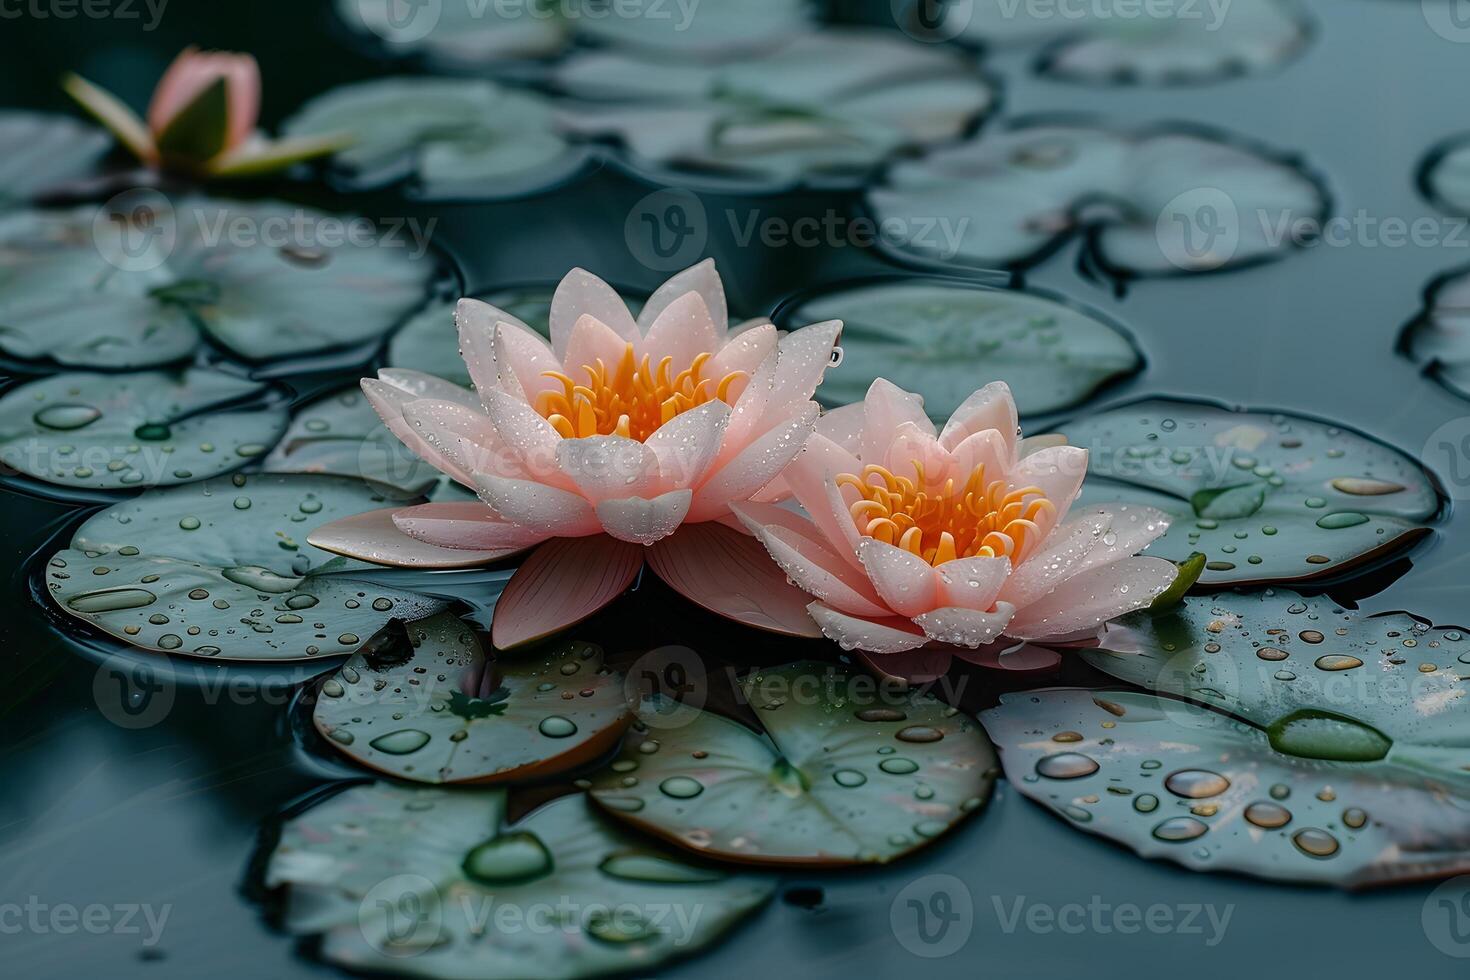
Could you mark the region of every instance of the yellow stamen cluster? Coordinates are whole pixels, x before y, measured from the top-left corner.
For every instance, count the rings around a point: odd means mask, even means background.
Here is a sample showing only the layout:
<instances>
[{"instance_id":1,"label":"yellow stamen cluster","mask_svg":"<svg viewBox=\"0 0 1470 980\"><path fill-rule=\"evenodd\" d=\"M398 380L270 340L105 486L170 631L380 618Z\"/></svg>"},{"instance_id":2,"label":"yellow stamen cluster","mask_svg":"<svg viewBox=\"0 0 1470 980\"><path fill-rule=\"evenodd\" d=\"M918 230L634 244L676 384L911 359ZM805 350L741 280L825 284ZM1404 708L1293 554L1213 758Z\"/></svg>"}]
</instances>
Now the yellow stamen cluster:
<instances>
[{"instance_id":1,"label":"yellow stamen cluster","mask_svg":"<svg viewBox=\"0 0 1470 980\"><path fill-rule=\"evenodd\" d=\"M731 386L745 374L737 371L717 380L699 376L711 353L699 353L688 368L672 376L672 357L664 357L654 369L647 354L638 362L630 342L615 368L610 370L600 357L595 364L582 366L589 382L580 384L562 372L546 371L545 376L560 382L563 390L541 392L534 407L565 438L582 438L598 435L617 435L643 441L667 421L684 412L715 399L731 402Z\"/></svg>"},{"instance_id":2,"label":"yellow stamen cluster","mask_svg":"<svg viewBox=\"0 0 1470 980\"><path fill-rule=\"evenodd\" d=\"M1008 557L1014 561L1030 537L1041 534L1036 518L1057 512L1055 506L1035 485L1012 490L1005 480L986 481L984 465L976 466L961 487L951 478L933 486L926 480L922 463L915 460L916 481L895 475L883 466L866 464L861 475L843 473L835 478L839 487L853 487L861 496L851 504L850 511L861 534L903 548L935 566L962 557Z\"/></svg>"}]
</instances>

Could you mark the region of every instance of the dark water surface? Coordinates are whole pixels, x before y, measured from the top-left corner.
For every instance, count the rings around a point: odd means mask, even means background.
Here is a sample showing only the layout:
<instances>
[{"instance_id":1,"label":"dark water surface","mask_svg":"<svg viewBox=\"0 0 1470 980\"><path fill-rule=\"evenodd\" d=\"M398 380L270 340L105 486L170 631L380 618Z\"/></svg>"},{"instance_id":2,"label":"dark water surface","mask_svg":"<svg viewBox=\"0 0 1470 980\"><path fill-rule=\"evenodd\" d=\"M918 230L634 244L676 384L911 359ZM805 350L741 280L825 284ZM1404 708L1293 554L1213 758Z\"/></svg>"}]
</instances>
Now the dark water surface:
<instances>
[{"instance_id":1,"label":"dark water surface","mask_svg":"<svg viewBox=\"0 0 1470 980\"><path fill-rule=\"evenodd\" d=\"M160 944L148 953L139 934L0 934L0 975L19 977L189 978L304 977L331 973L270 927L247 887L258 832L284 805L349 769L303 751L292 737L288 701L304 673L205 666L165 685L170 708L157 723L134 729L99 662L116 645L62 639L58 617L32 600L30 556L75 525L79 508L7 493L1 526L11 600L0 622L0 720L0 901L171 907ZM1432 885L1411 885L1356 895L1196 873L1143 859L1064 825L1002 783L990 808L946 840L884 870L789 878L793 901L776 901L714 951L670 970L677 976L742 977L749 975L964 977L1449 977L1466 966L1435 949L1420 922ZM1122 295L1078 274L1073 243L1025 277L1106 311L1130 329L1149 361L1143 374L1104 394L1102 404L1146 394L1191 395L1310 414L1355 427L1425 459L1455 496L1470 493L1457 460L1425 442L1438 427L1470 410L1393 351L1398 329L1419 310L1421 290L1434 275L1470 261L1470 235L1455 247L1319 246L1272 264L1221 275L1142 281ZM1435 35L1413 0L1314 0L1319 32L1303 56L1276 74L1190 89L1087 89L1029 77L1022 55L989 61L1005 80L1005 114L1061 110L1096 113L1128 125L1171 119L1207 123L1300 153L1331 187L1336 215L1413 219L1436 214L1413 184L1418 161L1434 142L1469 127L1470 47ZM265 70L267 124L328 86L382 71L334 34L324 3L173 0L156 32L118 21L0 19L0 104L63 109L55 78L71 67L141 105L166 62L186 43L254 51ZM633 287L653 288L662 278L630 257L621 232L631 207L654 188L606 170L543 198L499 205L406 206L387 194L355 204L368 213L442 218L435 240L452 253L470 291L557 277L576 264ZM761 251L735 248L724 209L752 207L750 200L706 198L712 248L739 309L759 313L800 287L887 267L855 249ZM1457 511L1362 603L1372 611L1404 608L1441 623L1469 621L1470 525ZM900 890L932 873L958 876L974 898L975 929L960 953L920 960L895 937L889 910ZM1020 904L1167 905L1178 920L1196 904L1230 916L1222 939L1202 912L1195 933L1005 928ZM657 593L632 598L607 627L627 647L677 641L704 648L712 621L675 621L651 634L637 604L660 604ZM766 216L846 207L842 194L757 202ZM992 681L973 675L965 703L993 704Z\"/></svg>"}]
</instances>

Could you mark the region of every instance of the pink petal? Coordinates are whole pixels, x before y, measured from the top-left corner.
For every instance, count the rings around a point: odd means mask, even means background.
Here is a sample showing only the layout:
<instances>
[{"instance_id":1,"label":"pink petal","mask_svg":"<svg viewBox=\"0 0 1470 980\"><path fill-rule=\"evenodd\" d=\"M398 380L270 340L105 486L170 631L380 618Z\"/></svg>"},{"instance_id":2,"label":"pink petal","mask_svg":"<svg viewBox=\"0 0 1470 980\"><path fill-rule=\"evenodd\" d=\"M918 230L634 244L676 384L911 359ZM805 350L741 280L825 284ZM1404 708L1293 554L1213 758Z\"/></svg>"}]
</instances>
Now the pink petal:
<instances>
[{"instance_id":1,"label":"pink petal","mask_svg":"<svg viewBox=\"0 0 1470 980\"><path fill-rule=\"evenodd\" d=\"M991 430L999 432L1005 441L1007 464L1011 462L1016 446L1018 422L1018 413L1009 388L1004 382L997 381L988 384L971 395L952 413L940 436L941 443L947 448L953 450L968 437L976 433Z\"/></svg>"},{"instance_id":2,"label":"pink petal","mask_svg":"<svg viewBox=\"0 0 1470 980\"><path fill-rule=\"evenodd\" d=\"M954 607L936 609L915 617L914 621L935 642L947 645L972 649L992 643L1001 635L1015 614L1015 608L1006 602L996 603L996 609L990 613L973 609Z\"/></svg>"},{"instance_id":3,"label":"pink petal","mask_svg":"<svg viewBox=\"0 0 1470 980\"><path fill-rule=\"evenodd\" d=\"M697 491L690 512L690 521L697 522L712 519L726 512L731 502L747 499L775 479L804 448L818 414L818 406L813 402L807 402L793 417L758 438L727 463L715 471Z\"/></svg>"},{"instance_id":4,"label":"pink petal","mask_svg":"<svg viewBox=\"0 0 1470 980\"><path fill-rule=\"evenodd\" d=\"M557 464L561 472L572 481L578 492L594 504L605 500L639 496L650 496L660 492L659 458L641 442L620 436L595 436L576 439L562 439L557 447Z\"/></svg>"},{"instance_id":5,"label":"pink petal","mask_svg":"<svg viewBox=\"0 0 1470 980\"><path fill-rule=\"evenodd\" d=\"M864 652L856 652L855 657L866 669L880 677L896 681L908 686L928 684L944 676L952 664L952 651L940 648L926 648L911 651L888 654L871 654Z\"/></svg>"},{"instance_id":6,"label":"pink petal","mask_svg":"<svg viewBox=\"0 0 1470 980\"><path fill-rule=\"evenodd\" d=\"M615 372L625 353L628 342L607 325L593 316L585 315L578 319L569 336L563 362L563 371L577 383L586 384L591 379L590 370L600 362L608 373Z\"/></svg>"},{"instance_id":7,"label":"pink petal","mask_svg":"<svg viewBox=\"0 0 1470 980\"><path fill-rule=\"evenodd\" d=\"M834 480L839 473L861 473L862 465L853 454L820 435L814 434L808 440L804 451L789 464L783 475L798 501L821 530L831 549L859 568L857 550L861 537Z\"/></svg>"},{"instance_id":8,"label":"pink petal","mask_svg":"<svg viewBox=\"0 0 1470 980\"><path fill-rule=\"evenodd\" d=\"M1024 458L1044 449L1067 445L1067 436L1057 433L1048 433L1021 439L1017 445L1017 458Z\"/></svg>"},{"instance_id":9,"label":"pink petal","mask_svg":"<svg viewBox=\"0 0 1470 980\"><path fill-rule=\"evenodd\" d=\"M863 403L865 416L861 456L864 460L881 464L888 458L890 446L900 434L900 427L906 423L914 425L919 432L934 436L936 431L923 406L922 397L905 391L883 378L878 378L871 384Z\"/></svg>"},{"instance_id":10,"label":"pink petal","mask_svg":"<svg viewBox=\"0 0 1470 980\"><path fill-rule=\"evenodd\" d=\"M750 440L755 433L763 432L789 417L793 408L811 399L832 359L832 353L842 328L841 321L829 321L800 329L780 339L774 356L766 359L735 405L728 431L727 450L722 459L727 458Z\"/></svg>"},{"instance_id":11,"label":"pink petal","mask_svg":"<svg viewBox=\"0 0 1470 980\"><path fill-rule=\"evenodd\" d=\"M1087 472L1088 453L1084 449L1068 446L1043 448L1021 460L1010 474L1010 481L1014 489L1034 485L1041 489L1056 508L1056 515L1036 521L1043 534L1032 539L1038 544L1050 530L1064 520L1080 489Z\"/></svg>"},{"instance_id":12,"label":"pink petal","mask_svg":"<svg viewBox=\"0 0 1470 980\"><path fill-rule=\"evenodd\" d=\"M496 363L495 336L497 309L478 300L463 297L457 304L454 315L460 352L476 390L485 391L500 387L499 371Z\"/></svg>"},{"instance_id":13,"label":"pink petal","mask_svg":"<svg viewBox=\"0 0 1470 980\"><path fill-rule=\"evenodd\" d=\"M655 291L644 306L638 318L638 325L647 337L650 327L669 305L686 294L693 292L699 295L711 317L718 340L723 341L728 327L728 310L724 288L713 259L706 259L696 265L675 275Z\"/></svg>"},{"instance_id":14,"label":"pink petal","mask_svg":"<svg viewBox=\"0 0 1470 980\"><path fill-rule=\"evenodd\" d=\"M403 405L403 418L415 434L450 461L461 471L473 474L486 473L510 477L523 477L524 472L483 414L453 403L422 399Z\"/></svg>"},{"instance_id":15,"label":"pink petal","mask_svg":"<svg viewBox=\"0 0 1470 980\"><path fill-rule=\"evenodd\" d=\"M762 525L753 518L750 504L744 504L736 511L782 570L797 586L830 607L853 615L880 618L891 616L892 612L877 596L870 583L848 564L805 534L780 525Z\"/></svg>"},{"instance_id":16,"label":"pink petal","mask_svg":"<svg viewBox=\"0 0 1470 980\"><path fill-rule=\"evenodd\" d=\"M1164 534L1169 525L1169 517L1150 507L1112 504L1093 507L1051 533L1040 552L1022 562L1015 570L1002 596L1022 607L1035 602L1075 575L1135 554Z\"/></svg>"},{"instance_id":17,"label":"pink petal","mask_svg":"<svg viewBox=\"0 0 1470 980\"><path fill-rule=\"evenodd\" d=\"M580 495L532 481L509 479L488 474L475 474L475 482L482 500L504 521L542 531L547 536L572 537L598 533L600 527L591 504Z\"/></svg>"},{"instance_id":18,"label":"pink petal","mask_svg":"<svg viewBox=\"0 0 1470 980\"><path fill-rule=\"evenodd\" d=\"M715 522L682 526L677 533L648 549L648 566L675 591L711 612L759 629L791 636L814 638L821 634L805 610L810 597L790 584L757 540Z\"/></svg>"},{"instance_id":19,"label":"pink petal","mask_svg":"<svg viewBox=\"0 0 1470 980\"><path fill-rule=\"evenodd\" d=\"M504 650L540 639L580 623L623 594L634 581L643 564L643 548L600 535L554 539L537 548L511 577L496 605L491 627L494 647Z\"/></svg>"},{"instance_id":20,"label":"pink petal","mask_svg":"<svg viewBox=\"0 0 1470 980\"><path fill-rule=\"evenodd\" d=\"M488 550L522 549L543 540L546 536L534 530L506 523L497 519L484 504L476 501L431 503L394 511L393 523L399 530L418 541L450 549Z\"/></svg>"},{"instance_id":21,"label":"pink petal","mask_svg":"<svg viewBox=\"0 0 1470 980\"><path fill-rule=\"evenodd\" d=\"M742 373L746 376L744 380L733 383L730 389L730 396L737 402L760 366L777 348L778 332L773 324L765 322L731 337L705 365L704 376L718 381L733 373Z\"/></svg>"},{"instance_id":22,"label":"pink petal","mask_svg":"<svg viewBox=\"0 0 1470 980\"><path fill-rule=\"evenodd\" d=\"M952 467L947 475L956 479L957 483L962 483L979 466L984 466L987 480L1006 477L1016 465L1011 457L1013 452L1012 446L995 430L985 430L968 436L951 451Z\"/></svg>"},{"instance_id":23,"label":"pink petal","mask_svg":"<svg viewBox=\"0 0 1470 980\"><path fill-rule=\"evenodd\" d=\"M900 548L872 538L865 538L859 543L858 556L879 597L897 614L910 619L935 608L939 604L938 579L933 567L920 557Z\"/></svg>"},{"instance_id":24,"label":"pink petal","mask_svg":"<svg viewBox=\"0 0 1470 980\"><path fill-rule=\"evenodd\" d=\"M563 363L576 368L591 361L570 364L567 356L570 339L576 324L584 316L590 316L605 325L625 342L636 342L640 336L639 330L624 302L612 288L599 278L580 268L576 268L567 274L556 288L550 307L550 333L553 349Z\"/></svg>"},{"instance_id":25,"label":"pink petal","mask_svg":"<svg viewBox=\"0 0 1470 980\"><path fill-rule=\"evenodd\" d=\"M511 555L518 549L510 548L479 550L449 549L419 541L405 534L396 527L393 520L396 507L366 512L320 526L309 534L308 543L319 549L374 564L431 570L446 570L478 567Z\"/></svg>"},{"instance_id":26,"label":"pink petal","mask_svg":"<svg viewBox=\"0 0 1470 980\"><path fill-rule=\"evenodd\" d=\"M647 546L651 545L673 534L684 521L690 505L692 491L686 489L673 491L651 499L636 497L604 500L596 505L596 516L606 533L621 540Z\"/></svg>"},{"instance_id":27,"label":"pink petal","mask_svg":"<svg viewBox=\"0 0 1470 980\"><path fill-rule=\"evenodd\" d=\"M497 387L480 391L488 421L502 442L516 458L527 473L539 480L563 489L568 489L573 485L560 470L557 454L563 437L528 404Z\"/></svg>"},{"instance_id":28,"label":"pink petal","mask_svg":"<svg viewBox=\"0 0 1470 980\"><path fill-rule=\"evenodd\" d=\"M247 54L217 56L223 59L222 72L226 77L229 112L227 147L233 149L247 142L256 129L259 119L262 91L260 71L256 58Z\"/></svg>"},{"instance_id":29,"label":"pink petal","mask_svg":"<svg viewBox=\"0 0 1470 980\"><path fill-rule=\"evenodd\" d=\"M156 86L147 113L148 125L155 135L161 133L176 114L193 101L207 86L212 76L206 70L207 63L196 47L191 46L179 54L165 72Z\"/></svg>"},{"instance_id":30,"label":"pink petal","mask_svg":"<svg viewBox=\"0 0 1470 980\"><path fill-rule=\"evenodd\" d=\"M709 310L699 293L690 292L672 301L652 323L638 348L640 361L646 354L655 370L665 357L671 358L672 373L676 374L690 366L699 354L716 352L723 342L723 335L717 332Z\"/></svg>"},{"instance_id":31,"label":"pink petal","mask_svg":"<svg viewBox=\"0 0 1470 980\"><path fill-rule=\"evenodd\" d=\"M816 424L815 431L857 456L861 456L863 432L866 419L865 406L861 403L854 403L825 411Z\"/></svg>"},{"instance_id":32,"label":"pink petal","mask_svg":"<svg viewBox=\"0 0 1470 980\"><path fill-rule=\"evenodd\" d=\"M939 584L939 597L942 605L960 607L982 611L990 610L1013 569L1008 558L970 557L952 560L936 566L935 571Z\"/></svg>"},{"instance_id":33,"label":"pink petal","mask_svg":"<svg viewBox=\"0 0 1470 980\"><path fill-rule=\"evenodd\" d=\"M808 605L808 612L821 628L824 635L836 642L845 650L863 650L871 653L894 654L917 649L929 643L929 638L908 620L900 617L870 618L852 616L826 606L818 601Z\"/></svg>"},{"instance_id":34,"label":"pink petal","mask_svg":"<svg viewBox=\"0 0 1470 980\"><path fill-rule=\"evenodd\" d=\"M678 488L691 488L703 478L720 451L729 415L729 406L722 401L713 400L675 416L652 433L643 443L657 456L659 471L666 485Z\"/></svg>"},{"instance_id":35,"label":"pink petal","mask_svg":"<svg viewBox=\"0 0 1470 980\"><path fill-rule=\"evenodd\" d=\"M367 399L389 430L414 453L453 479L467 486L472 486L472 476L459 463L437 447L429 444L404 418L404 408L414 397L393 385L373 379L363 379L360 384Z\"/></svg>"},{"instance_id":36,"label":"pink petal","mask_svg":"<svg viewBox=\"0 0 1470 980\"><path fill-rule=\"evenodd\" d=\"M1144 557L1131 557L1081 573L1063 583L1047 596L1019 611L1007 629L1007 635L1019 639L1037 640L1052 637L1064 637L1099 628L1109 620L1146 606L1173 583L1178 570L1173 563L1163 559Z\"/></svg>"},{"instance_id":37,"label":"pink petal","mask_svg":"<svg viewBox=\"0 0 1470 980\"><path fill-rule=\"evenodd\" d=\"M481 404L474 394L464 387L426 373L409 369L385 368L378 371L378 379L404 393L403 402L421 399L430 399L455 403L471 410L479 410Z\"/></svg>"},{"instance_id":38,"label":"pink petal","mask_svg":"<svg viewBox=\"0 0 1470 980\"><path fill-rule=\"evenodd\" d=\"M546 373L561 371L561 366L549 346L540 335L520 325L501 321L496 327L494 334L494 354L501 386L510 393L534 404L535 399L542 391L562 391L562 385Z\"/></svg>"}]
</instances>

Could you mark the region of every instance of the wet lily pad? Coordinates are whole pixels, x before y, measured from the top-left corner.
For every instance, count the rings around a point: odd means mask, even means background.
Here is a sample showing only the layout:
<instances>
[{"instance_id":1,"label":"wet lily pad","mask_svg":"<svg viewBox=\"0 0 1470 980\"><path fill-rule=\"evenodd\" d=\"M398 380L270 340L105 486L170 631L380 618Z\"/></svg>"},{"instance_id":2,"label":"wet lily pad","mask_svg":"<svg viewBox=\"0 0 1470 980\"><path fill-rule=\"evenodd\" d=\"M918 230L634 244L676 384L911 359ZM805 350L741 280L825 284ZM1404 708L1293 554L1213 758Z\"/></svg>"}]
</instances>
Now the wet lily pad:
<instances>
[{"instance_id":1,"label":"wet lily pad","mask_svg":"<svg viewBox=\"0 0 1470 980\"><path fill-rule=\"evenodd\" d=\"M0 110L0 207L26 201L46 191L90 174L112 146L112 138L102 130L65 116L14 110Z\"/></svg>"},{"instance_id":2,"label":"wet lily pad","mask_svg":"<svg viewBox=\"0 0 1470 980\"><path fill-rule=\"evenodd\" d=\"M1083 83L1156 84L1194 84L1267 71L1288 62L1302 51L1312 31L1310 18L1295 0L1233 0L1224 8L1187 4L1143 5L1134 17L1123 19L1096 5L1077 5L1068 17L1058 17L1056 9L1021 4L1019 9L1005 0L982 0L974 4L960 38L990 44L1049 43L1039 60L1038 69L1044 75Z\"/></svg>"},{"instance_id":3,"label":"wet lily pad","mask_svg":"<svg viewBox=\"0 0 1470 980\"><path fill-rule=\"evenodd\" d=\"M1470 674L1470 643L1463 628L1438 628L1404 611L1372 616L1344 609L1325 598L1308 598L1283 589L1258 593L1191 597L1164 613L1138 612L1109 625L1097 649L1081 652L1090 664L1129 683L1197 701L1243 719L1268 732L1278 749L1297 756L1344 761L1373 761L1393 750L1395 757L1453 771L1463 769L1465 736L1470 732L1470 700L1462 674Z\"/></svg>"},{"instance_id":4,"label":"wet lily pad","mask_svg":"<svg viewBox=\"0 0 1470 980\"><path fill-rule=\"evenodd\" d=\"M1204 586L1301 581L1335 575L1404 548L1426 535L1440 513L1441 501L1428 473L1414 460L1392 448L1345 428L1291 415L1232 411L1206 404L1158 399L1132 404L1064 425L1060 430L1072 444L1090 450L1089 473L1081 498L1084 504L1116 501L1154 506L1174 516L1172 527L1145 552L1180 562L1197 550L1208 558L1199 582Z\"/></svg>"},{"instance_id":5,"label":"wet lily pad","mask_svg":"<svg viewBox=\"0 0 1470 980\"><path fill-rule=\"evenodd\" d=\"M485 80L394 77L342 86L310 101L282 127L287 136L304 137L350 132L355 143L333 158L334 176L349 190L365 190L411 179L415 191L429 198L462 197L480 199L511 197L543 190L572 177L586 164L586 152L570 145L555 129L550 103L541 94L507 89Z\"/></svg>"},{"instance_id":6,"label":"wet lily pad","mask_svg":"<svg viewBox=\"0 0 1470 980\"><path fill-rule=\"evenodd\" d=\"M11 388L0 398L0 459L14 471L62 487L108 490L172 485L229 473L264 455L286 428L287 414L265 385L209 369L190 368L177 372L151 371L122 374L64 373Z\"/></svg>"},{"instance_id":7,"label":"wet lily pad","mask_svg":"<svg viewBox=\"0 0 1470 980\"><path fill-rule=\"evenodd\" d=\"M592 51L571 56L557 67L554 80L570 98L558 104L560 122L569 132L621 141L636 168L662 175L674 173L788 185L803 181L849 184L866 177L879 162L901 148L943 141L959 135L989 111L997 98L993 86L958 49L917 44L897 33L856 28L830 28L796 34L739 60L675 62L661 55L614 51Z\"/></svg>"},{"instance_id":8,"label":"wet lily pad","mask_svg":"<svg viewBox=\"0 0 1470 980\"><path fill-rule=\"evenodd\" d=\"M765 734L705 711L676 726L662 728L659 711L649 709L643 738L630 740L617 760L594 778L590 795L607 813L686 849L723 860L767 866L843 866L889 862L944 834L988 801L996 771L992 748L974 720L924 693L908 692L832 665L807 662L754 673L741 687Z\"/></svg>"},{"instance_id":9,"label":"wet lily pad","mask_svg":"<svg viewBox=\"0 0 1470 980\"><path fill-rule=\"evenodd\" d=\"M442 602L351 578L352 566L305 543L308 531L325 521L383 507L384 498L359 482L327 476L235 476L146 493L95 514L74 533L70 548L53 557L46 570L47 590L60 609L138 648L230 660L294 660L351 653L392 619L415 620L442 610Z\"/></svg>"},{"instance_id":10,"label":"wet lily pad","mask_svg":"<svg viewBox=\"0 0 1470 980\"><path fill-rule=\"evenodd\" d=\"M837 318L844 322L842 366L828 374L816 397L831 407L861 401L872 381L880 376L924 397L926 410L936 419L945 420L975 389L977 377L1006 381L1016 394L1021 414L1038 414L1073 407L1110 380L1138 371L1143 362L1127 337L1101 315L1044 296L936 280L908 279L883 281L836 290L796 303L783 318L797 324Z\"/></svg>"},{"instance_id":11,"label":"wet lily pad","mask_svg":"<svg viewBox=\"0 0 1470 980\"><path fill-rule=\"evenodd\" d=\"M1205 272L1280 257L1302 237L1291 233L1299 223L1324 217L1329 203L1321 185L1294 157L1194 126L1157 126L1131 131L1079 120L1035 118L893 165L884 183L869 191L868 203L876 219L902 232L880 237L879 245L897 258L943 265L992 267L1029 264L1044 257L1074 234L1084 234L1087 258L1115 277ZM937 233L934 215L948 216L938 227Z\"/></svg>"},{"instance_id":12,"label":"wet lily pad","mask_svg":"<svg viewBox=\"0 0 1470 980\"><path fill-rule=\"evenodd\" d=\"M1371 763L1305 759L1275 751L1266 731L1204 709L1144 693L1056 689L1003 695L1000 706L982 713L982 723L999 748L1007 778L1026 796L1051 809L1079 829L1120 842L1145 857L1172 860L1193 870L1239 872L1267 878L1355 888L1460 873L1470 869L1470 832L1464 815L1470 808L1470 773L1428 770L1395 751Z\"/></svg>"},{"instance_id":13,"label":"wet lily pad","mask_svg":"<svg viewBox=\"0 0 1470 980\"><path fill-rule=\"evenodd\" d=\"M267 886L287 886L286 928L296 934L321 936L320 956L348 969L454 980L472 977L581 977L646 972L711 945L769 898L776 884L769 876L739 875L693 863L599 818L581 795L559 798L513 824L506 821L507 799L503 790L412 787L383 782L353 786L286 823L265 875Z\"/></svg>"},{"instance_id":14,"label":"wet lily pad","mask_svg":"<svg viewBox=\"0 0 1470 980\"><path fill-rule=\"evenodd\" d=\"M546 0L529 0L521 4L447 2L398 7L395 0L336 0L337 13L345 26L396 56L424 55L439 69L483 72L498 61L546 57L558 53L567 41L568 24L556 14L556 6Z\"/></svg>"},{"instance_id":15,"label":"wet lily pad","mask_svg":"<svg viewBox=\"0 0 1470 980\"><path fill-rule=\"evenodd\" d=\"M16 357L81 367L136 368L176 362L189 356L198 346L200 331L239 357L259 362L356 347L383 335L423 301L438 270L437 260L409 229L378 225L352 215L334 215L282 203L239 203L203 198L168 199L158 192L139 190L120 195L108 204L57 211L16 210L0 219L0 352Z\"/></svg>"},{"instance_id":16,"label":"wet lily pad","mask_svg":"<svg viewBox=\"0 0 1470 980\"><path fill-rule=\"evenodd\" d=\"M1425 365L1430 374L1461 397L1470 398L1470 269L1460 269L1435 279L1426 291L1424 310L1405 329L1400 339L1401 349L1416 362Z\"/></svg>"},{"instance_id":17,"label":"wet lily pad","mask_svg":"<svg viewBox=\"0 0 1470 980\"><path fill-rule=\"evenodd\" d=\"M311 473L355 477L411 495L423 492L439 481L440 473L416 456L386 428L359 388L355 386L331 393L303 406L293 414L288 430L264 462L265 471L277 473Z\"/></svg>"},{"instance_id":18,"label":"wet lily pad","mask_svg":"<svg viewBox=\"0 0 1470 980\"><path fill-rule=\"evenodd\" d=\"M602 668L602 650L588 643L561 642L512 660L488 661L474 632L455 616L444 614L408 626L401 636L389 631L346 663L321 689L314 715L315 726L341 752L371 768L407 780L434 783L484 783L543 778L593 761L613 748L632 719L620 675Z\"/></svg>"}]
</instances>

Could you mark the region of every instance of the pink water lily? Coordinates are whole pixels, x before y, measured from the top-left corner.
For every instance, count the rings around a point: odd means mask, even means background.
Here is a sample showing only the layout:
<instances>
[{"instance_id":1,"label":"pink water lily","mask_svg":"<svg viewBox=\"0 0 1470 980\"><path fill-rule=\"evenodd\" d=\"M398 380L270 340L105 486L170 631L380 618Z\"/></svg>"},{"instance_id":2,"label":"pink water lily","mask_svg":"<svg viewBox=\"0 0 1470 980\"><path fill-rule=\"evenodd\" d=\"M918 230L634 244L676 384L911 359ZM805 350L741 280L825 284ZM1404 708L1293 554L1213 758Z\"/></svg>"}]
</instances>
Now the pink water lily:
<instances>
[{"instance_id":1,"label":"pink water lily","mask_svg":"<svg viewBox=\"0 0 1470 980\"><path fill-rule=\"evenodd\" d=\"M476 300L462 300L456 313L461 347L475 391L417 372L389 369L362 383L364 391L390 430L419 455L478 495L477 501L434 503L353 518L319 529L310 540L323 548L381 563L445 568L479 564L535 547L506 587L494 613L493 639L502 649L544 636L584 619L627 589L645 563L676 590L707 608L750 624L796 635L820 636L804 609L806 601L732 517L731 504L782 497L781 471L800 453L820 413L811 396L831 361L842 323L824 322L781 336L768 320L728 328L724 288L711 261L677 275L654 293L636 320L611 286L583 270L574 270L557 286L550 309L550 343L510 314Z\"/></svg>"},{"instance_id":2,"label":"pink water lily","mask_svg":"<svg viewBox=\"0 0 1470 980\"><path fill-rule=\"evenodd\" d=\"M149 167L217 177L245 177L277 171L300 161L334 152L347 144L346 138L338 135L268 142L257 134L262 88L259 66L251 55L222 52L202 52L192 46L181 53L167 70L154 91L145 122L114 95L75 74L67 76L62 86L134 155Z\"/></svg>"},{"instance_id":3,"label":"pink water lily","mask_svg":"<svg viewBox=\"0 0 1470 980\"><path fill-rule=\"evenodd\" d=\"M1174 583L1177 569L1170 561L1135 554L1167 530L1166 516L1151 508L1118 505L1086 508L1068 518L1086 473L1087 451L1048 439L1020 441L1015 404L1005 383L993 383L972 394L937 433L919 397L880 379L870 387L864 402L826 414L804 452L783 475L809 517L763 502L740 502L734 510L794 582L816 599L807 607L826 635L847 649L882 655L906 654L924 677L943 672L951 652L984 649L1000 641L1069 641L1094 633L1110 619L1145 606ZM866 658L883 670L884 656Z\"/></svg>"}]
</instances>

